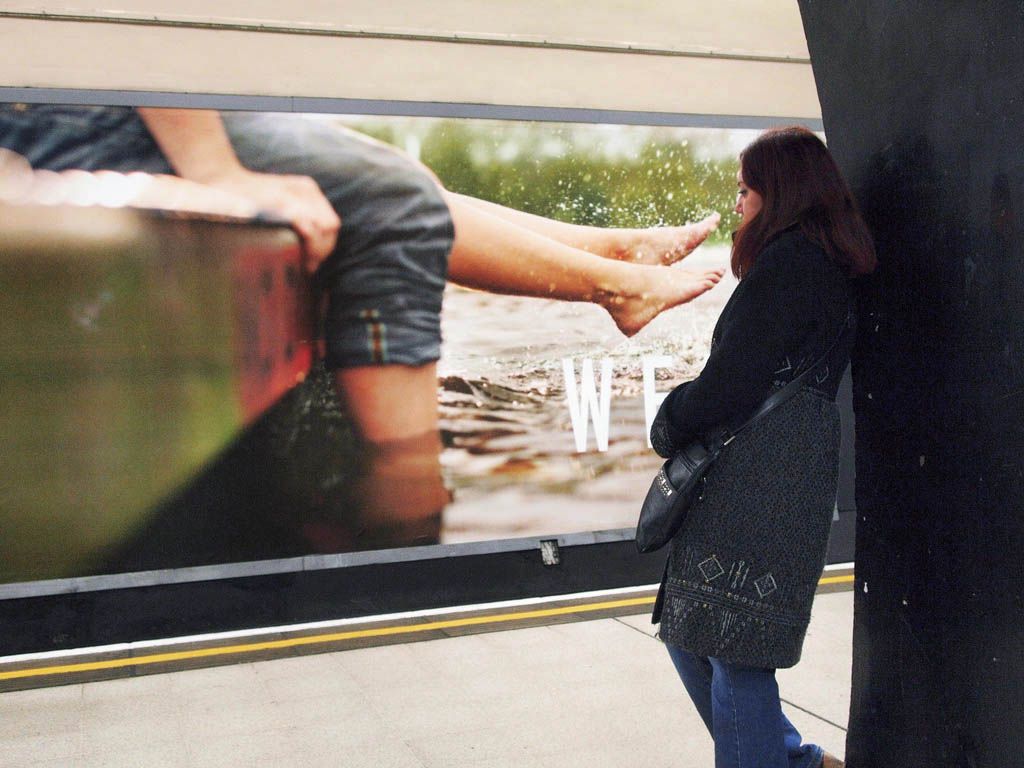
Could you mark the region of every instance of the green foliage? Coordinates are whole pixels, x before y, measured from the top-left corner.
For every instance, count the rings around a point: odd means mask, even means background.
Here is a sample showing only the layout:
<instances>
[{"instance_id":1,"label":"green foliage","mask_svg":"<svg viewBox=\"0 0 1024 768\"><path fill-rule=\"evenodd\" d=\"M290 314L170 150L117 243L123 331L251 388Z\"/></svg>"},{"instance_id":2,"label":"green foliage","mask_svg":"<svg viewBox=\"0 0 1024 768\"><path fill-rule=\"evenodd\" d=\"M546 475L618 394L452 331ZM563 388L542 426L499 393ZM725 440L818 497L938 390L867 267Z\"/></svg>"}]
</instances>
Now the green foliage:
<instances>
[{"instance_id":1,"label":"green foliage","mask_svg":"<svg viewBox=\"0 0 1024 768\"><path fill-rule=\"evenodd\" d=\"M689 142L655 131L649 140L632 150L607 151L599 137L577 142L571 127L546 124L498 124L460 120L439 120L423 135L420 158L452 190L545 217L579 224L620 227L639 227L680 224L698 219L716 210L724 216L716 238L725 238L739 223L732 211L735 198L735 160L698 160ZM387 125L360 125L358 129L390 143L398 143L397 132Z\"/></svg>"}]
</instances>

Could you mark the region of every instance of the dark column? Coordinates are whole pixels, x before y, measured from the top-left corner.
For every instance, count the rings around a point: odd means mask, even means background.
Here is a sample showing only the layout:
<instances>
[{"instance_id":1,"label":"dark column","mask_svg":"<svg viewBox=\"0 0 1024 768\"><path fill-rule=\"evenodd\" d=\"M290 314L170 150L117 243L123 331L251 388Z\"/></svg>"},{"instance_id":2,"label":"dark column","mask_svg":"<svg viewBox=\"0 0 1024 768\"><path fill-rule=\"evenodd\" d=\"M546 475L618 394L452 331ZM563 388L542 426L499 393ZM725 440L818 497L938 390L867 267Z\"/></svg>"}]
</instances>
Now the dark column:
<instances>
[{"instance_id":1,"label":"dark column","mask_svg":"<svg viewBox=\"0 0 1024 768\"><path fill-rule=\"evenodd\" d=\"M876 239L881 267L864 286L861 326L853 364L857 443L857 541L853 694L847 752L849 768L920 766L932 768L1002 768L1024 764L1024 525L1022 518L1024 435L1024 119L1024 4L1015 0L975 2L869 0L853 3L800 0L829 144L860 201Z\"/></svg>"}]
</instances>

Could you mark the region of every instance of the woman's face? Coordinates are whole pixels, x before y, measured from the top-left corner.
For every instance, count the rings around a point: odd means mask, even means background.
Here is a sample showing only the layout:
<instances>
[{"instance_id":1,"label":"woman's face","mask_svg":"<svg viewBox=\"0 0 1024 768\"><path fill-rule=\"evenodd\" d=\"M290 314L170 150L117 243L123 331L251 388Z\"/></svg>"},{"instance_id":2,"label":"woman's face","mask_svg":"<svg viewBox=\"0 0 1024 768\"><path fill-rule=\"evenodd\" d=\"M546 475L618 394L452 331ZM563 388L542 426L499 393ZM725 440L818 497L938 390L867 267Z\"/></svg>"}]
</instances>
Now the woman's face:
<instances>
[{"instance_id":1,"label":"woman's face","mask_svg":"<svg viewBox=\"0 0 1024 768\"><path fill-rule=\"evenodd\" d=\"M743 182L742 170L737 173L737 184L738 188L737 201L734 210L740 215L743 220L748 220L752 218L761 210L763 201L761 196L757 192L750 188Z\"/></svg>"}]
</instances>

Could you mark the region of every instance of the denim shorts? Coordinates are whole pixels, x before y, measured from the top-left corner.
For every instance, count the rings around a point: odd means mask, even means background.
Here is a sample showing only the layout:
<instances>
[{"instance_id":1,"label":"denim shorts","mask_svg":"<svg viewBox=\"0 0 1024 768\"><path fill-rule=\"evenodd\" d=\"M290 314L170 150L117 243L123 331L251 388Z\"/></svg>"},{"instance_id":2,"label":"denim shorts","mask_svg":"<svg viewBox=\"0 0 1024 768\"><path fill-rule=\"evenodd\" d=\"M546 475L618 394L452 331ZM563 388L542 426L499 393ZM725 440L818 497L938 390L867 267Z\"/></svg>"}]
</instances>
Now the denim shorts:
<instances>
[{"instance_id":1,"label":"denim shorts","mask_svg":"<svg viewBox=\"0 0 1024 768\"><path fill-rule=\"evenodd\" d=\"M395 364L419 366L440 357L440 315L449 254L454 236L451 216L435 182L411 160L397 152L324 120L281 113L222 113L228 134L242 164L254 171L312 176L343 220L336 250L322 263L313 280L327 300L323 323L327 365L332 368ZM34 168L58 170L173 172L135 110L119 107L0 104L0 146L24 155Z\"/></svg>"}]
</instances>

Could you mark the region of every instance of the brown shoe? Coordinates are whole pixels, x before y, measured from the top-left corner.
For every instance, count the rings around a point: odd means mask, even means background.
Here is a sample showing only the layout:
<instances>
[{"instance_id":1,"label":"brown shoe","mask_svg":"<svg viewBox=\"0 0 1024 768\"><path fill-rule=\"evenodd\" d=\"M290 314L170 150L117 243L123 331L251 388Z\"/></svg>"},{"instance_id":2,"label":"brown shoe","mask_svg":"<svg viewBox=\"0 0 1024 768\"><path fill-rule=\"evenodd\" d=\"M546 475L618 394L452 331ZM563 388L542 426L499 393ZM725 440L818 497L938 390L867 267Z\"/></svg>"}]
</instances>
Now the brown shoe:
<instances>
[{"instance_id":1,"label":"brown shoe","mask_svg":"<svg viewBox=\"0 0 1024 768\"><path fill-rule=\"evenodd\" d=\"M845 768L845 763L832 755L828 753L824 753L823 757L822 768Z\"/></svg>"}]
</instances>

